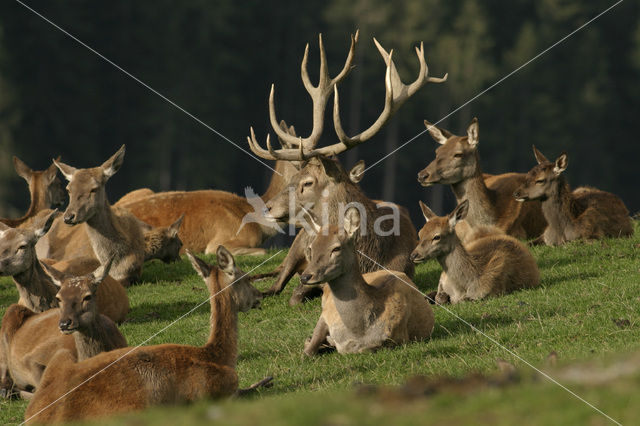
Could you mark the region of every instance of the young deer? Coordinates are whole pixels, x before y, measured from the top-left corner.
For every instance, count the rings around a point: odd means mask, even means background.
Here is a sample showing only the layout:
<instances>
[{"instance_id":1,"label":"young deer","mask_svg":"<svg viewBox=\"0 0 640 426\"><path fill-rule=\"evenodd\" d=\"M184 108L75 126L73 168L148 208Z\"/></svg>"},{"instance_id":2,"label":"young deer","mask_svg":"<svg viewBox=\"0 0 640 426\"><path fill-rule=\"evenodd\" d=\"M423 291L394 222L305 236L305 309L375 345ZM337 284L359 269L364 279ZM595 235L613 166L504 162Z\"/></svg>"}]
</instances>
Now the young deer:
<instances>
[{"instance_id":1,"label":"young deer","mask_svg":"<svg viewBox=\"0 0 640 426\"><path fill-rule=\"evenodd\" d=\"M337 86L350 72L358 36L357 32L351 39L351 46L344 67L334 79L329 76L325 52L321 35L319 39L320 59L320 75L318 85L313 87L307 71L308 44L302 62L302 80L313 102L313 128L309 136L304 138L285 132L277 123L274 102L274 87L272 86L269 101L270 119L272 127L278 137L292 147L273 150L267 137L267 150L259 145L252 127L248 139L251 150L257 155L269 160L294 161L300 163L300 170L289 179L285 188L266 203L270 217L279 222L290 221L297 224L296 213L288 210L292 201L298 211L303 211L302 207L309 209L318 217L327 217L328 223L336 224L349 202L362 205L367 213L364 236L356 236L356 247L376 262L372 262L364 256L359 256L359 264L362 271L367 272L379 269L376 263L381 264L390 269L402 271L412 277L414 267L407 257L417 241L416 231L407 216L400 214L397 206L391 205L380 206L366 196L337 161L333 157L370 139L377 134L398 109L427 82L440 83L447 79L429 77L422 44L415 50L421 67L417 79L407 86L403 83L397 71L391 55L374 39L376 45L386 65L385 85L386 93L383 111L374 124L358 135L350 137L344 132L340 118L338 92ZM265 294L278 294L305 260L294 247L306 247L311 241L306 231L294 245L283 262L277 280ZM324 125L325 106L333 93L334 98L333 125L340 142L324 147L317 147ZM391 231L380 226L383 221L391 221L394 225ZM298 298L289 301L296 304Z\"/></svg>"},{"instance_id":2,"label":"young deer","mask_svg":"<svg viewBox=\"0 0 640 426\"><path fill-rule=\"evenodd\" d=\"M112 320L98 312L96 300L97 289L107 276L111 263L104 268L100 267L91 274L79 277L66 275L44 264L45 268L58 288L56 298L60 307L41 313L37 313L23 306L16 304L10 306L3 317L0 332L0 383L5 394L12 389L28 392L38 387L41 377L57 350L66 349L80 361L94 356L100 353L118 348L126 347L126 340Z\"/></svg>"},{"instance_id":3,"label":"young deer","mask_svg":"<svg viewBox=\"0 0 640 426\"><path fill-rule=\"evenodd\" d=\"M360 272L355 243L357 234L360 230L360 214L358 208L352 206L345 213L343 230L334 225L316 228L317 233L306 251L309 264L301 275L300 282L306 285L326 282L322 299L322 313L315 327L312 338L305 343L304 353L310 356L317 353L321 345L328 345L336 348L339 353L356 353L428 338L433 330L434 318L430 305L415 287L410 278L402 272L381 270L364 274Z\"/></svg>"},{"instance_id":4,"label":"young deer","mask_svg":"<svg viewBox=\"0 0 640 426\"><path fill-rule=\"evenodd\" d=\"M467 130L467 136L456 136L446 130L437 128L425 120L425 125L431 135L441 146L436 149L436 158L424 169L418 173L418 181L425 187L440 183L450 185L459 204L464 200L469 200L469 212L466 221L471 229L486 225L498 227L508 234L517 238L535 238L542 234L546 225L539 203L521 204L512 199L514 190L526 180L526 174L512 173L497 175L483 175L480 166L480 160L478 152L479 134L478 119L474 118Z\"/></svg>"},{"instance_id":5,"label":"young deer","mask_svg":"<svg viewBox=\"0 0 640 426\"><path fill-rule=\"evenodd\" d=\"M526 180L514 193L515 199L519 201L542 200L542 210L548 224L542 237L545 244L550 245L558 245L577 239L597 239L607 237L629 236L633 234L633 225L627 209L622 201L613 194L592 188L579 188L572 192L568 183L563 174L568 164L568 157L566 153L562 154L552 163L539 151L533 146L534 155L538 163L526 176Z\"/></svg>"},{"instance_id":6,"label":"young deer","mask_svg":"<svg viewBox=\"0 0 640 426\"><path fill-rule=\"evenodd\" d=\"M57 167L53 164L45 171L34 171L18 158L14 156L13 160L16 173L26 181L28 185L30 194L30 205L25 215L20 218L14 219L0 218L0 222L11 227L17 227L31 219L40 212L51 207L54 208L60 207L64 204L66 196L64 189L61 182L57 177Z\"/></svg>"},{"instance_id":7,"label":"young deer","mask_svg":"<svg viewBox=\"0 0 640 426\"><path fill-rule=\"evenodd\" d=\"M214 398L232 395L238 387L238 378L235 370L237 355L237 311L245 312L257 304L261 298L261 294L251 286L237 266L231 254L223 246L217 251L218 267L211 266L187 252L193 267L204 280L211 296L211 329L209 338L204 347L168 344L134 348L126 348L100 354L90 359L76 363L70 351L59 351L54 357L25 413L25 420L41 423L62 422L100 417L122 412L142 409L151 405L167 404L197 400L205 397ZM96 374L107 368L104 374Z\"/></svg>"},{"instance_id":8,"label":"young deer","mask_svg":"<svg viewBox=\"0 0 640 426\"><path fill-rule=\"evenodd\" d=\"M518 289L535 287L539 285L539 273L535 259L524 245L514 238L500 233L479 232L477 237L463 246L455 230L456 225L467 216L469 209L469 202L465 200L457 206L455 210L446 217L438 217L421 201L420 205L427 222L419 232L420 242L411 255L411 259L416 263L421 263L428 259L436 258L443 269L435 301L440 305L447 302L456 303L465 300L479 300L491 295L497 295L511 292Z\"/></svg>"},{"instance_id":9,"label":"young deer","mask_svg":"<svg viewBox=\"0 0 640 426\"><path fill-rule=\"evenodd\" d=\"M67 189L69 193L69 204L63 216L64 223L72 226L87 222L86 230L93 250L98 260L104 266L109 258L115 255L114 264L111 271L111 276L126 286L139 279L145 257L145 248L144 237L137 219L127 211L110 207L105 190L106 182L120 169L124 159L125 148L124 144L115 154L99 167L84 169L77 169L58 161L54 161L58 168L69 182ZM49 247L54 247L61 242L52 240L53 236L48 241Z\"/></svg>"}]
</instances>

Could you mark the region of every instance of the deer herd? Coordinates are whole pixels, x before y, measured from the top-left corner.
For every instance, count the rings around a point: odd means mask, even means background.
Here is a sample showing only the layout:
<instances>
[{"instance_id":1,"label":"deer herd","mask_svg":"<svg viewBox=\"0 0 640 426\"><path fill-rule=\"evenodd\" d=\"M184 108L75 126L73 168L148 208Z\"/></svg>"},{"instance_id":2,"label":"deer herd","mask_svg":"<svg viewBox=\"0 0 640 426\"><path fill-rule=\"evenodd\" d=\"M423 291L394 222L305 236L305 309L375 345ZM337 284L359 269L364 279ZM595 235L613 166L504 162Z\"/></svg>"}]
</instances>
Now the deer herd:
<instances>
[{"instance_id":1,"label":"deer herd","mask_svg":"<svg viewBox=\"0 0 640 426\"><path fill-rule=\"evenodd\" d=\"M450 184L459 205L449 214L440 218L423 201L419 202L426 222L418 234L404 206L368 198L358 185L365 169L362 161L348 172L336 156L373 138L405 102L427 83L444 83L448 77L429 77L422 44L416 50L420 72L410 85L400 79L392 53L373 40L386 66L384 106L377 120L359 134L348 137L341 124L338 86L351 71L359 32L355 32L342 70L333 78L329 74L323 39L319 37L320 69L318 85L312 85L307 68L309 45L301 62L301 78L313 104L313 127L308 137L298 136L293 126L277 121L274 85L269 96L269 118L281 147L272 147L269 134L263 149L251 127L247 143L255 155L275 162L274 173L262 199L265 209L257 213L251 200L227 192L215 190L157 192L144 188L133 191L111 206L106 196L106 183L124 164L125 146L98 167L82 169L63 163L59 156L45 172L34 171L14 156L15 172L28 182L32 205L20 219L0 219L0 275L13 277L20 300L6 309L0 331L0 391L3 397L29 398L25 421L60 422L107 415L151 406L236 394L237 315L259 305L262 298L279 294L294 275L299 274L300 286L294 290L291 305L322 293L322 311L310 338L299 347L308 357L330 347L341 353L356 353L430 338L434 325L433 305L474 301L540 285L537 262L522 239L534 244L558 245L577 239L630 236L634 226L622 201L615 195L586 186L572 191L563 173L569 165L566 152L551 162L534 147L537 164L529 173L483 174L480 165L478 120L474 118L463 137L425 122L427 130L439 145L433 161L417 174L420 185ZM129 311L127 288L139 281L144 263L152 259L175 262L184 252L211 295L210 337L202 348L175 344L129 347L118 327ZM233 255L265 255L262 244L287 222L300 229L281 265L269 274L250 277L238 268ZM443 268L435 294L425 297L413 281L415 265L435 258ZM327 103L332 96L336 144L320 147ZM276 277L270 288L262 293L249 283L256 278ZM198 252L217 253L217 265L213 267L194 255ZM65 196L57 171L67 180L68 206L61 212ZM392 233L384 224L396 225Z\"/></svg>"}]
</instances>

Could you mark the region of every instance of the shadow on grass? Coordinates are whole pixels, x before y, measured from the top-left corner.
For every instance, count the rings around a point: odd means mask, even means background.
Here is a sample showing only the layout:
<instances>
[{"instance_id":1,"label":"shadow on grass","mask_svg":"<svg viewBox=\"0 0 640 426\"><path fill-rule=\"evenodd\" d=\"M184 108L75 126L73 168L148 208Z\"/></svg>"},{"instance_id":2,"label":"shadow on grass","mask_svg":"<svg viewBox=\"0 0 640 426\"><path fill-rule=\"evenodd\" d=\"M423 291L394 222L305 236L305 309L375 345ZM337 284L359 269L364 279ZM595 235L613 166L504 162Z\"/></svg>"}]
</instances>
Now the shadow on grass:
<instances>
[{"instance_id":1,"label":"shadow on grass","mask_svg":"<svg viewBox=\"0 0 640 426\"><path fill-rule=\"evenodd\" d=\"M580 272L582 273L569 274L560 276L550 277L545 277L541 279L541 286L548 287L574 280L585 280L591 278L596 278L605 275L605 273L599 274L591 272Z\"/></svg>"},{"instance_id":2,"label":"shadow on grass","mask_svg":"<svg viewBox=\"0 0 640 426\"><path fill-rule=\"evenodd\" d=\"M194 308L198 304L187 301L176 301L168 303L166 302L158 303L146 302L133 306L127 316L126 323L136 324L157 321L172 321ZM211 306L207 303L203 303L195 312L202 310L209 312Z\"/></svg>"},{"instance_id":3,"label":"shadow on grass","mask_svg":"<svg viewBox=\"0 0 640 426\"><path fill-rule=\"evenodd\" d=\"M439 339L453 337L463 334L476 333L467 323L472 325L482 331L488 327L493 328L506 326L519 320L516 318L492 313L485 313L471 317L463 318L466 323L450 314L447 314L447 319L436 322L431 338L434 339Z\"/></svg>"}]
</instances>

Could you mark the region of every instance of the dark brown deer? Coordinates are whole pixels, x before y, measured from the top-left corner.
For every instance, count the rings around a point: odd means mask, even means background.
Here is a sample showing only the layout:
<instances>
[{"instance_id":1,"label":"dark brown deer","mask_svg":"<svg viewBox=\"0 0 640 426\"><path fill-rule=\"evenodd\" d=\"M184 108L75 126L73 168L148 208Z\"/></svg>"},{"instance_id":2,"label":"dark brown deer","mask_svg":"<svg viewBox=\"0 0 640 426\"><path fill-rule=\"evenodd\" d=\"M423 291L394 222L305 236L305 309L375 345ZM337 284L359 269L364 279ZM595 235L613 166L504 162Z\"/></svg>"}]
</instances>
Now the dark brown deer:
<instances>
[{"instance_id":1,"label":"dark brown deer","mask_svg":"<svg viewBox=\"0 0 640 426\"><path fill-rule=\"evenodd\" d=\"M467 216L470 203L465 200L457 206L455 210L446 217L438 217L424 203L420 203L426 222L420 233L420 242L411 255L411 259L416 263L421 263L429 259L437 259L443 270L435 299L435 303L442 304L447 302L456 303L467 300L479 300L489 296L508 293L518 289L535 287L539 285L539 273L536 262L527 248L518 240L499 232L493 233L490 228L478 233L476 238L471 238L463 246L454 228Z\"/></svg>"},{"instance_id":2,"label":"dark brown deer","mask_svg":"<svg viewBox=\"0 0 640 426\"><path fill-rule=\"evenodd\" d=\"M364 274L360 273L358 257L354 243L362 221L357 207L350 207L345 213L343 229L333 225L322 227L314 225L312 244L305 250L309 264L300 276L302 285L326 283L322 300L322 312L310 340L306 343L304 353L310 356L316 354L321 346L326 345L336 348L339 353L357 353L428 338L433 330L434 316L429 304L410 279L402 272L381 270Z\"/></svg>"},{"instance_id":3,"label":"dark brown deer","mask_svg":"<svg viewBox=\"0 0 640 426\"><path fill-rule=\"evenodd\" d=\"M469 210L466 221L471 229L485 225L496 226L509 235L523 239L535 238L542 234L546 225L539 203L522 204L515 201L513 197L514 190L526 180L526 174L512 173L497 175L482 175L478 151L479 137L479 127L477 118L474 118L467 130L467 136L456 136L446 130L438 128L425 120L425 125L431 135L441 146L436 149L436 158L424 169L418 173L418 180L424 187L436 184L450 184L458 203L466 199L469 203Z\"/></svg>"},{"instance_id":4,"label":"dark brown deer","mask_svg":"<svg viewBox=\"0 0 640 426\"><path fill-rule=\"evenodd\" d=\"M30 205L26 213L20 218L14 219L0 218L0 222L11 227L17 227L24 223L45 209L61 207L65 203L66 195L61 182L57 177L57 169L54 163L45 171L34 171L18 158L14 155L13 160L16 173L27 182L30 194Z\"/></svg>"},{"instance_id":5,"label":"dark brown deer","mask_svg":"<svg viewBox=\"0 0 640 426\"><path fill-rule=\"evenodd\" d=\"M40 423L64 422L102 417L128 411L140 410L149 406L192 401L207 397L216 398L233 395L238 387L238 377L235 369L237 356L237 319L238 311L246 312L258 303L261 296L235 264L233 257L223 246L217 251L218 267L211 266L187 252L194 268L204 280L209 291L211 307L210 335L206 344L202 347L172 344L120 349L102 354L78 363L69 351L58 351L45 372L38 389L26 410L25 420Z\"/></svg>"},{"instance_id":6,"label":"dark brown deer","mask_svg":"<svg viewBox=\"0 0 640 426\"><path fill-rule=\"evenodd\" d=\"M21 392L23 396L29 397L29 392L38 387L43 373L58 350L63 349L69 350L79 361L92 357L102 352L118 348L126 347L126 340L112 320L99 313L96 301L97 289L107 276L111 262L86 276L68 276L45 264L44 266L53 281L58 287L56 298L60 307L41 313L37 313L23 306L16 304L10 306L3 317L0 332L0 378L1 390L5 395L13 390Z\"/></svg>"},{"instance_id":7,"label":"dark brown deer","mask_svg":"<svg viewBox=\"0 0 640 426\"><path fill-rule=\"evenodd\" d=\"M542 200L542 210L548 224L542 237L545 244L550 245L558 245L578 239L598 239L608 237L625 237L634 234L633 225L627 209L622 200L613 194L593 188L578 188L573 193L563 173L568 165L568 157L566 153L562 154L552 163L539 151L533 146L534 155L538 163L526 176L526 180L514 193L515 200L526 201L525 205L534 200Z\"/></svg>"},{"instance_id":8,"label":"dark brown deer","mask_svg":"<svg viewBox=\"0 0 640 426\"><path fill-rule=\"evenodd\" d=\"M447 78L429 78L422 44L416 51L420 65L419 75L413 83L406 85L401 81L391 55L374 39L376 45L387 66L385 81L386 92L384 109L372 126L354 137L348 137L341 126L337 86L350 71L359 33L351 39L351 46L344 67L334 79L329 76L325 52L321 35L319 39L320 61L320 74L318 86L312 86L307 70L308 44L302 62L302 81L313 102L313 129L308 137L299 137L286 132L277 124L273 85L269 99L270 120L273 129L279 138L294 148L273 149L267 135L267 149L260 148L252 128L248 142L253 152L264 159L301 162L299 172L292 176L283 190L266 203L271 219L280 222L288 221L297 223L296 213L289 211L291 198L298 212L308 209L325 223L338 224L348 203L353 203L362 207L363 231L356 239L356 248L387 268L404 272L409 276L413 276L413 266L408 257L417 239L412 223L392 205L379 206L365 195L340 164L333 157L368 140L378 132L407 99L428 82L443 82ZM265 294L278 294L305 260L298 248L306 246L311 242L306 232L297 238L283 263L276 281ZM317 148L324 126L324 117L326 105L333 92L334 98L333 121L339 142L325 147ZM366 257L360 255L359 262L362 272L369 272L380 268ZM381 232L381 222L393 218L394 232ZM290 303L297 303L301 297L295 295Z\"/></svg>"}]
</instances>

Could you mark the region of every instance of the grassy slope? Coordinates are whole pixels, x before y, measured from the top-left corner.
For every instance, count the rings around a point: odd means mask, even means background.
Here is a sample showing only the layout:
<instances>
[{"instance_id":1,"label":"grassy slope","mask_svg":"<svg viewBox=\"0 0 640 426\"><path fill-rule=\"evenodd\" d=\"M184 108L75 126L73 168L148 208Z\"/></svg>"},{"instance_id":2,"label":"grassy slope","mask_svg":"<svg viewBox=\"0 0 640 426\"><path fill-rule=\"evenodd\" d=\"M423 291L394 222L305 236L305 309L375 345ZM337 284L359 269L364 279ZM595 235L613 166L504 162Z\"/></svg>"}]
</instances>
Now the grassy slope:
<instances>
[{"instance_id":1,"label":"grassy slope","mask_svg":"<svg viewBox=\"0 0 640 426\"><path fill-rule=\"evenodd\" d=\"M276 424L325 419L332 423L348 423L349 417L377 421L389 416L399 416L407 421L452 420L462 423L497 418L511 424L525 412L529 423L600 420L605 419L557 387L545 384L527 384L502 391L492 390L463 398L464 405L450 395L399 406L352 398L344 391L356 383L399 384L412 375L463 375L471 371L493 373L498 357L520 366L521 362L442 308L435 308L436 326L431 340L369 354L349 355L328 354L309 360L301 355L303 340L310 335L320 312L319 300L295 308L287 305L291 291L298 282L295 278L280 296L264 300L263 308L240 316L240 355L238 370L242 387L270 375L275 376L275 386L253 401L224 402L221 409L212 410L210 404L202 403L179 411L193 421L222 416L225 421L240 423L257 415ZM542 287L480 302L446 307L534 365L541 365L550 351L556 351L561 361L599 358L640 348L640 227L637 223L635 238L571 244L558 248L538 247L533 249L541 271ZM207 304L150 340L146 339L207 298L206 288L186 261L168 265L153 262L146 265L142 283L129 290L132 310L122 330L131 345L170 342L201 345L208 335L208 308ZM612 389L580 389L611 415L629 419L640 396L636 380L634 387L624 383ZM440 271L439 265L432 262L419 266L415 280L422 290L434 290ZM20 401L0 402L0 424L20 422L26 404ZM18 297L9 277L0 280L0 313ZM266 258L239 258L241 268L247 272ZM265 272L275 267L284 256L283 251L255 272ZM143 415L144 420L155 422L167 416L162 409ZM343 413L332 420L320 414L328 405ZM258 284L262 289L271 284L267 281Z\"/></svg>"}]
</instances>

